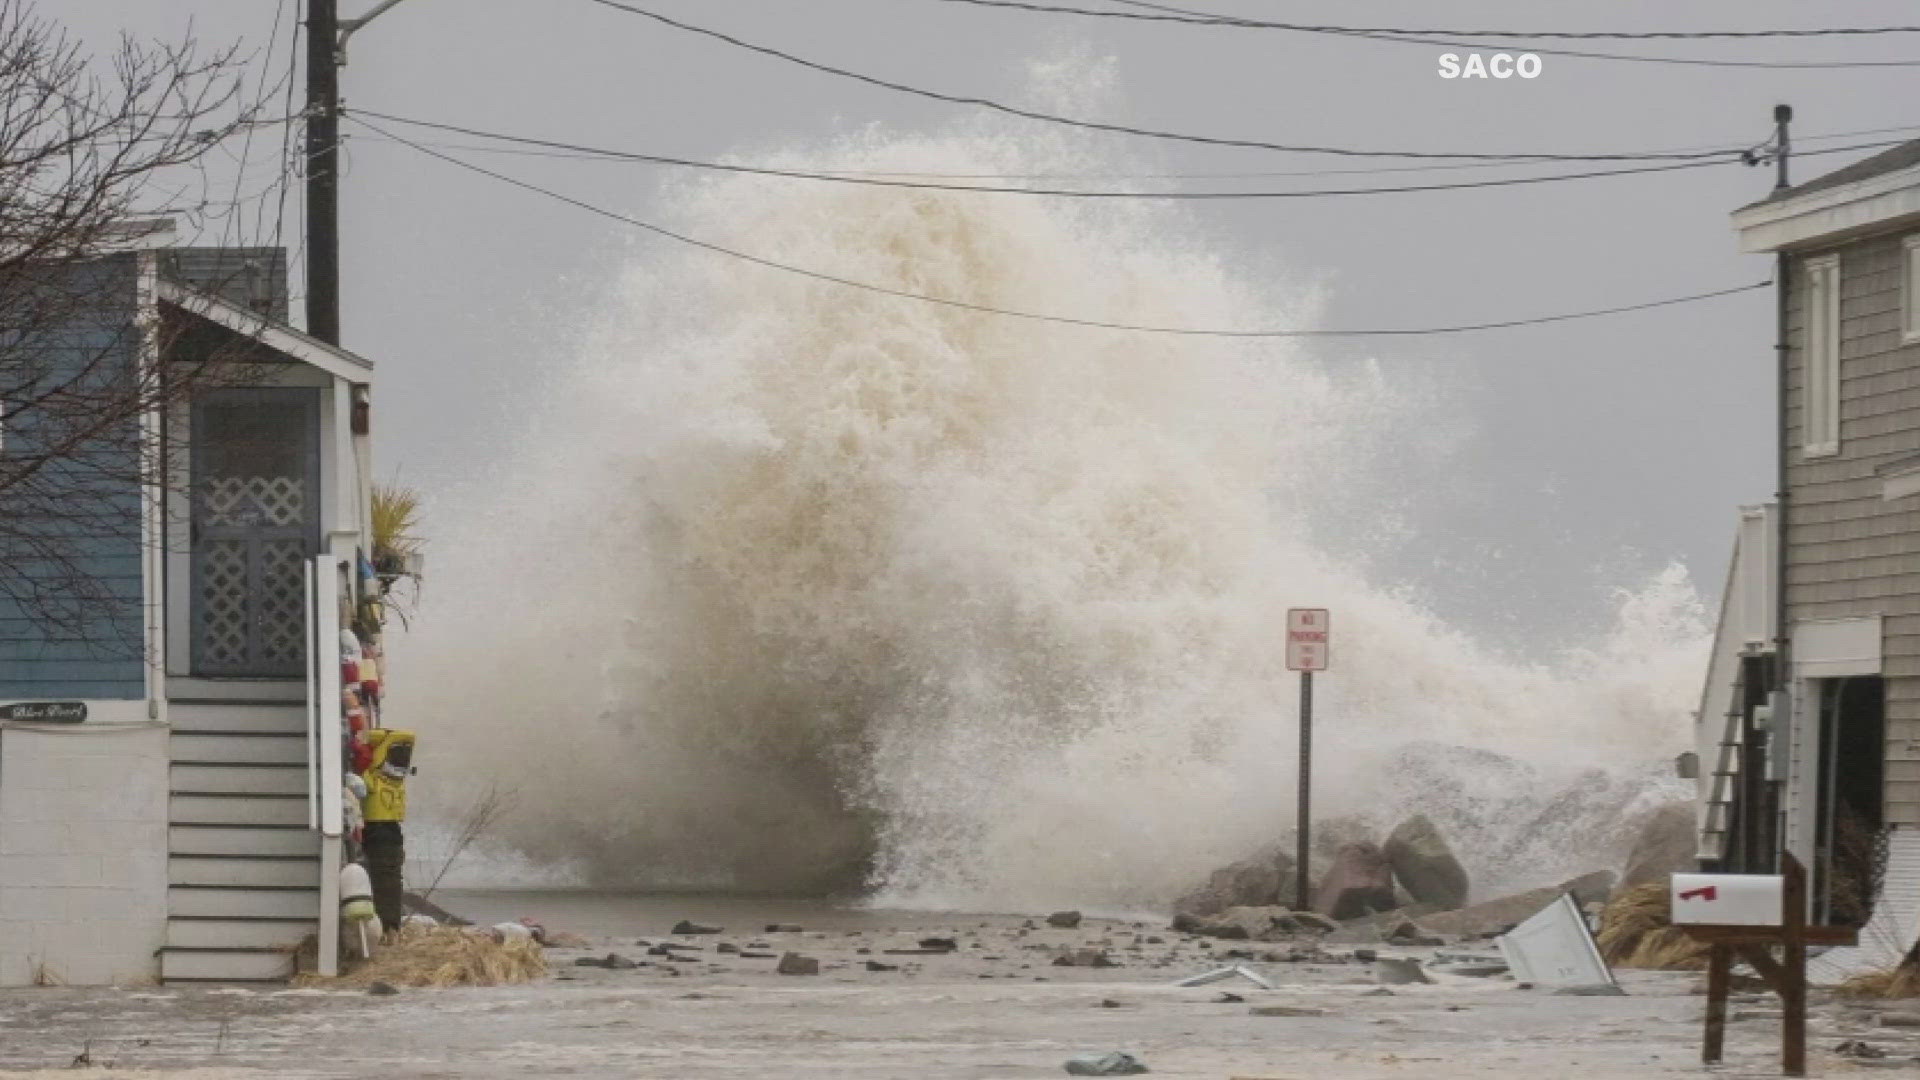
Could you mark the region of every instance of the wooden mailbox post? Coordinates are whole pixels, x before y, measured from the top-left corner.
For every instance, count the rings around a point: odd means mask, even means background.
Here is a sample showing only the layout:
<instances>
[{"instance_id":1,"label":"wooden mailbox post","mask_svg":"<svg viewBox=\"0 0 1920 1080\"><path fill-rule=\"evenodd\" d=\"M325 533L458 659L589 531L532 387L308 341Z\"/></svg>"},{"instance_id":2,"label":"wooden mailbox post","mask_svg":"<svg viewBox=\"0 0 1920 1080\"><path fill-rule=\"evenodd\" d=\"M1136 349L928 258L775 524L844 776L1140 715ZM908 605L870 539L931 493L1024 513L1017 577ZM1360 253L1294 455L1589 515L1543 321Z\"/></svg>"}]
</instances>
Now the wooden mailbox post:
<instances>
[{"instance_id":1,"label":"wooden mailbox post","mask_svg":"<svg viewBox=\"0 0 1920 1080\"><path fill-rule=\"evenodd\" d=\"M1776 879L1737 875L1674 875L1674 924L1695 939L1709 945L1709 957L1703 1062L1714 1063L1722 1059L1732 963L1736 956L1746 961L1781 998L1783 1008L1782 1069L1784 1076L1806 1076L1806 945L1856 945L1859 931L1854 927L1813 927L1806 925L1807 887L1805 869L1792 854L1782 854L1783 873ZM1747 923L1753 904L1740 902L1771 885L1779 894L1778 920L1767 923ZM1729 922L1688 922L1690 907L1709 920L1726 911ZM1771 952L1776 945L1783 950L1779 960Z\"/></svg>"}]
</instances>

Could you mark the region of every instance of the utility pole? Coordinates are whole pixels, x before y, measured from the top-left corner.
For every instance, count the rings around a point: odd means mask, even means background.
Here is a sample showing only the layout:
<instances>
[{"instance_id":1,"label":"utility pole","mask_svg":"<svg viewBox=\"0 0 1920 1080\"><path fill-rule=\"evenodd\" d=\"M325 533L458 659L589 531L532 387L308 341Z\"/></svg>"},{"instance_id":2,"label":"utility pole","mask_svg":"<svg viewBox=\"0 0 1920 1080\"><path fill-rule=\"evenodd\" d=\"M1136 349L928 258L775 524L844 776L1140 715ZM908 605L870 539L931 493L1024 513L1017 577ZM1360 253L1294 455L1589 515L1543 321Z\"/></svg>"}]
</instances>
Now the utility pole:
<instances>
[{"instance_id":1,"label":"utility pole","mask_svg":"<svg viewBox=\"0 0 1920 1080\"><path fill-rule=\"evenodd\" d=\"M306 330L312 336L333 345L340 345L338 182L339 175L338 124L341 108L337 73L345 64L348 37L403 0L382 0L362 18L339 19L337 0L308 0L307 86L305 159L307 172L306 223Z\"/></svg>"},{"instance_id":2,"label":"utility pole","mask_svg":"<svg viewBox=\"0 0 1920 1080\"><path fill-rule=\"evenodd\" d=\"M307 172L306 201L306 332L332 345L340 345L338 186L338 37L337 0L308 0L307 94L305 163Z\"/></svg>"}]
</instances>

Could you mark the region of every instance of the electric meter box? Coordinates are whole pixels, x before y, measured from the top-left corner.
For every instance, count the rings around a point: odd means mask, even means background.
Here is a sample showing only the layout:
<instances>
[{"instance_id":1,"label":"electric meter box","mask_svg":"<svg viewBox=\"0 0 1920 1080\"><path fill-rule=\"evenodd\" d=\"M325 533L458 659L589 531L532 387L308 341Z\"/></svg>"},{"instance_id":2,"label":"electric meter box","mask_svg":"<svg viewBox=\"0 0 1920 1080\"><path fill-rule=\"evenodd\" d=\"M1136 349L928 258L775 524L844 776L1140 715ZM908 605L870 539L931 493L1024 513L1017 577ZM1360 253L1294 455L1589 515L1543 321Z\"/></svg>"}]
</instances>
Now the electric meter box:
<instances>
[{"instance_id":1,"label":"electric meter box","mask_svg":"<svg viewBox=\"0 0 1920 1080\"><path fill-rule=\"evenodd\" d=\"M1783 915L1784 878L1779 875L1675 874L1671 876L1671 900L1672 922L1678 924L1737 925L1744 926L1780 926Z\"/></svg>"}]
</instances>

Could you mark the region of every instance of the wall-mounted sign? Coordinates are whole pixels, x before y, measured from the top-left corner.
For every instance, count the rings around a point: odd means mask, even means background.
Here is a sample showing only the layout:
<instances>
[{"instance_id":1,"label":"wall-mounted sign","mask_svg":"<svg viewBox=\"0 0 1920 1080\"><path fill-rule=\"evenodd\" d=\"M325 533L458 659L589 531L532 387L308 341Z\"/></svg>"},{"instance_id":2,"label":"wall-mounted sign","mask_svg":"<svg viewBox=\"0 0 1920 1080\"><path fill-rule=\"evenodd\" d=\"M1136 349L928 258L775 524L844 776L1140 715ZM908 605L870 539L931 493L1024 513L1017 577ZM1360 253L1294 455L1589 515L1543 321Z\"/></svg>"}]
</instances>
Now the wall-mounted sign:
<instances>
[{"instance_id":1,"label":"wall-mounted sign","mask_svg":"<svg viewBox=\"0 0 1920 1080\"><path fill-rule=\"evenodd\" d=\"M78 723L87 720L88 712L85 702L19 702L0 706L0 721L42 722L53 723Z\"/></svg>"}]
</instances>

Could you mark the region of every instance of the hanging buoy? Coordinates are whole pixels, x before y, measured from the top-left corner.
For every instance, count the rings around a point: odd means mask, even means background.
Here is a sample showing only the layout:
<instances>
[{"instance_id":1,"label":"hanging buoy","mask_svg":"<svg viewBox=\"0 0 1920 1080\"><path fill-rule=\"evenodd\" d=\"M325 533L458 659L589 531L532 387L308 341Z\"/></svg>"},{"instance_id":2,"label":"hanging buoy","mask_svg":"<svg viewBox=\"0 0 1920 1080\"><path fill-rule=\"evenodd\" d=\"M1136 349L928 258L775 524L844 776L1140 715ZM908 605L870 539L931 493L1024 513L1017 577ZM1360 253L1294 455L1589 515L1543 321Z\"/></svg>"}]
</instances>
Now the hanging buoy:
<instances>
[{"instance_id":1,"label":"hanging buoy","mask_svg":"<svg viewBox=\"0 0 1920 1080\"><path fill-rule=\"evenodd\" d=\"M365 868L358 863L347 863L342 868L340 874L341 918L351 921L371 920L378 917L373 900L370 878Z\"/></svg>"}]
</instances>

